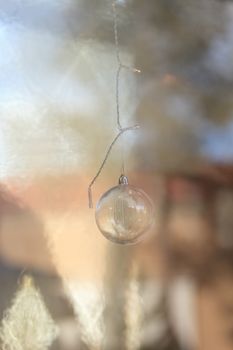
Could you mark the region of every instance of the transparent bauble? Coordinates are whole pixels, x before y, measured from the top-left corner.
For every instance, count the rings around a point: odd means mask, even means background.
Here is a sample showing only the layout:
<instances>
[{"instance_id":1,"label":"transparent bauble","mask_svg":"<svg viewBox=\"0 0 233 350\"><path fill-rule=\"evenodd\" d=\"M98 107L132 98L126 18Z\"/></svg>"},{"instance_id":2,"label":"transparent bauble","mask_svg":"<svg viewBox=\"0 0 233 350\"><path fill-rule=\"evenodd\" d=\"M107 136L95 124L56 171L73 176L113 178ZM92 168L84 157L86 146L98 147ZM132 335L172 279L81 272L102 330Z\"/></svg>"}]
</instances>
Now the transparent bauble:
<instances>
[{"instance_id":1,"label":"transparent bauble","mask_svg":"<svg viewBox=\"0 0 233 350\"><path fill-rule=\"evenodd\" d=\"M112 188L102 195L96 206L96 222L99 229L104 236L111 241L121 244L132 244L137 242L144 237L150 228L153 222L154 210L153 203L147 194L142 190L128 184L128 179L124 176L120 176L119 185Z\"/></svg>"}]
</instances>

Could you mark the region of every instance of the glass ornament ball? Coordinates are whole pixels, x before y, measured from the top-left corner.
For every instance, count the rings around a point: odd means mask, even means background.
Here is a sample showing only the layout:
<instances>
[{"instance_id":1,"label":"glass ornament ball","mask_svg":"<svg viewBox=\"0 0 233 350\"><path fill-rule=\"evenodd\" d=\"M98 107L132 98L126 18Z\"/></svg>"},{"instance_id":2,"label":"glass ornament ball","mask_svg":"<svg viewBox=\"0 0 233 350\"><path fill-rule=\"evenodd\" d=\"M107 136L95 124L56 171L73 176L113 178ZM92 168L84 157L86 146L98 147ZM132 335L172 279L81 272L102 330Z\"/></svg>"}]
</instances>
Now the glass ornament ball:
<instances>
[{"instance_id":1,"label":"glass ornament ball","mask_svg":"<svg viewBox=\"0 0 233 350\"><path fill-rule=\"evenodd\" d=\"M98 202L96 208L95 216L97 225L102 234L109 240L115 243L124 244L132 244L137 242L142 239L147 232L151 227L153 223L154 211L154 207L152 202L148 195L142 190L128 184L128 180L125 176L121 176L119 180L119 185L112 188L102 195L102 196Z\"/></svg>"}]
</instances>

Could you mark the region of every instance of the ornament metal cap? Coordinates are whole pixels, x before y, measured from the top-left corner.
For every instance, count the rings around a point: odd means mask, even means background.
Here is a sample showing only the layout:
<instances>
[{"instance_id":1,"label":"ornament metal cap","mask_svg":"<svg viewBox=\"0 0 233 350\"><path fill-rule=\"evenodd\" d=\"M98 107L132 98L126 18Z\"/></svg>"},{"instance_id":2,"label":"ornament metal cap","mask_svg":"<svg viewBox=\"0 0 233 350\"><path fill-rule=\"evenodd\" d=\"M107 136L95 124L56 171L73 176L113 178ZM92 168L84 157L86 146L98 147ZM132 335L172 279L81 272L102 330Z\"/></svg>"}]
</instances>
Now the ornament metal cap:
<instances>
[{"instance_id":1,"label":"ornament metal cap","mask_svg":"<svg viewBox=\"0 0 233 350\"><path fill-rule=\"evenodd\" d=\"M123 174L122 174L119 179L119 185L128 185L129 184L127 176L126 176Z\"/></svg>"}]
</instances>

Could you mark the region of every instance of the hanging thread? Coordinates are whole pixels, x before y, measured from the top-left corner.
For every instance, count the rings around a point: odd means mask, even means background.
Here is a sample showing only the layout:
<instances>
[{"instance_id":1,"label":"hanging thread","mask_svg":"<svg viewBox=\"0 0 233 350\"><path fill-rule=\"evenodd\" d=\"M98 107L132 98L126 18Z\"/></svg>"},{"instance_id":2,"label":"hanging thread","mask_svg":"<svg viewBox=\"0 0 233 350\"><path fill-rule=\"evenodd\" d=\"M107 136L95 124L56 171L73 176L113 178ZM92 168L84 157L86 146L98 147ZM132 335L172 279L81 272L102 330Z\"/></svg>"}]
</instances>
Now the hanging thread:
<instances>
[{"instance_id":1,"label":"hanging thread","mask_svg":"<svg viewBox=\"0 0 233 350\"><path fill-rule=\"evenodd\" d=\"M122 63L120 55L119 43L118 32L118 17L116 7L116 1L114 1L112 5L113 11L114 38L115 44L116 57L118 65L116 75L116 89L115 93L116 107L116 119L118 131L118 134L117 134L108 148L105 156L96 174L90 183L88 187L88 196L89 208L93 208L92 188L97 179L101 173L108 159L110 154L113 147L117 141L125 132L133 130L139 129L139 125L137 125L126 127L122 127L121 120L120 108L119 97L119 90L120 76L123 68L129 70L134 73L140 73L140 70L133 67L128 66ZM122 172L124 175L124 159L122 154Z\"/></svg>"}]
</instances>

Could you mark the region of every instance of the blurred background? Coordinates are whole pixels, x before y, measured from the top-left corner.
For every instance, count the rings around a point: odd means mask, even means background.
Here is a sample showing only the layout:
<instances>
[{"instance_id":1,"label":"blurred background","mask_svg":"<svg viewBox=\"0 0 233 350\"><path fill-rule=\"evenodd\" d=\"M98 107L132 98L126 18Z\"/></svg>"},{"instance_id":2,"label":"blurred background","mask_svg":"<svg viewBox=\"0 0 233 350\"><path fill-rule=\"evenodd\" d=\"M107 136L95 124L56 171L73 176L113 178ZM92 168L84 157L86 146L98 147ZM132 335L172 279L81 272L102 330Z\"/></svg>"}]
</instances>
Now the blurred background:
<instances>
[{"instance_id":1,"label":"blurred background","mask_svg":"<svg viewBox=\"0 0 233 350\"><path fill-rule=\"evenodd\" d=\"M155 207L155 224L149 235L142 243L132 246L121 246L108 242L97 229L93 210L88 208L87 189L101 162L109 144L116 134L115 78L117 66L114 43L112 5L110 0L7 0L0 0L0 266L0 314L2 319L20 285L22 272L31 274L49 312L60 331L50 349L59 350L85 349L90 350L233 350L233 76L233 3L229 0L117 0L117 7L121 56L126 64L136 66L142 72L136 75L124 70L120 83L120 100L123 126L140 123L140 130L128 133L117 143L103 172L93 188L95 204L101 194L116 184L121 170L121 143L125 148L126 170L130 183L145 190L153 200Z\"/></svg>"}]
</instances>

